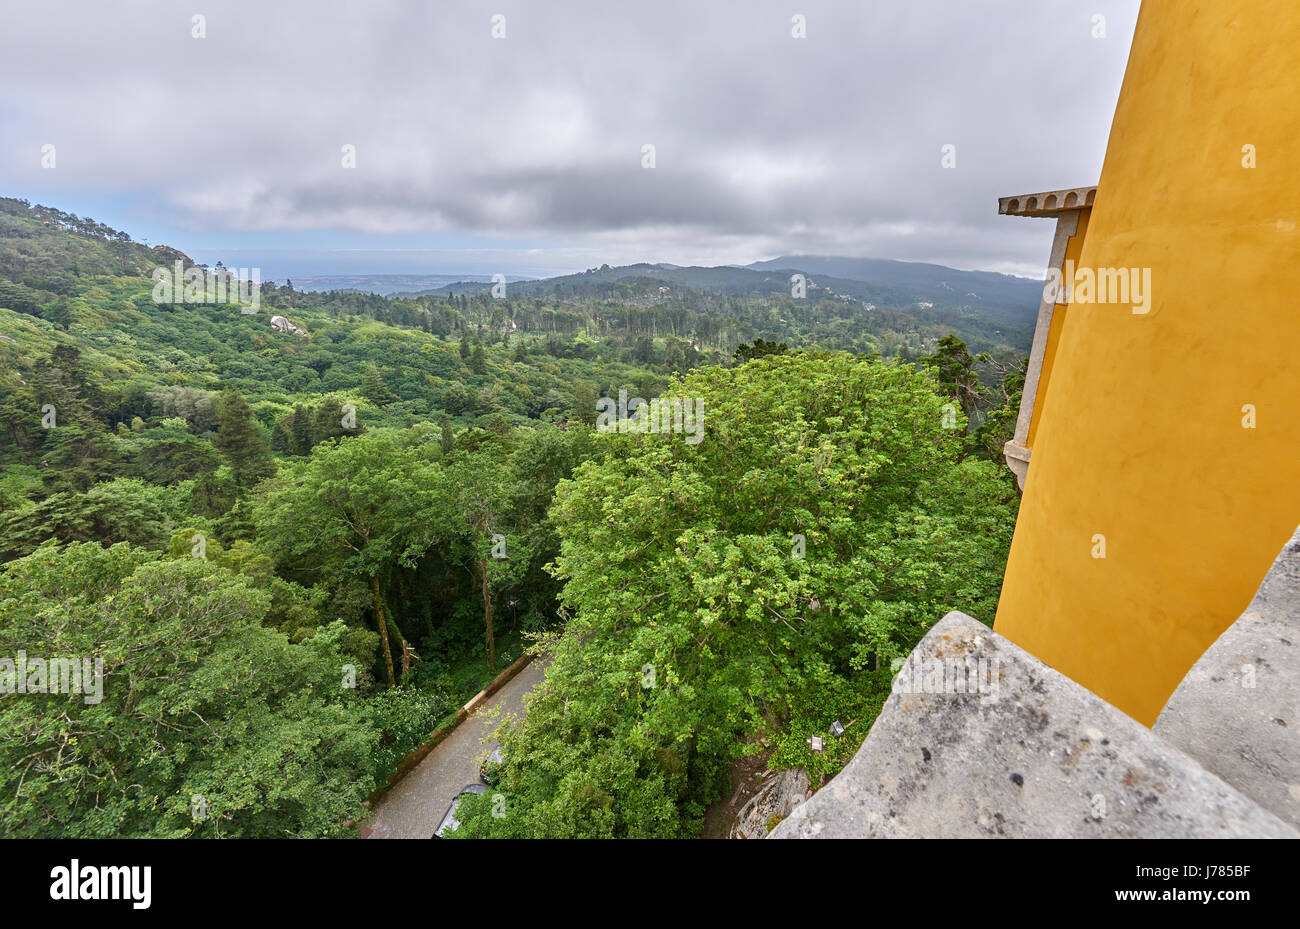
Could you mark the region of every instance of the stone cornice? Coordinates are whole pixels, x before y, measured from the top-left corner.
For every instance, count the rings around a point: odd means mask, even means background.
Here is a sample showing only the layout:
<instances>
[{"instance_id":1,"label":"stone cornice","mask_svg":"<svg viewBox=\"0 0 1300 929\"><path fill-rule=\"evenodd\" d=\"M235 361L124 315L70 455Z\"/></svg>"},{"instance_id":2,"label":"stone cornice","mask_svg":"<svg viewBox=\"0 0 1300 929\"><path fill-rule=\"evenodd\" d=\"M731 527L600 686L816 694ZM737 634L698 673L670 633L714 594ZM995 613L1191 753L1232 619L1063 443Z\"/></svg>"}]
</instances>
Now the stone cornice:
<instances>
[{"instance_id":1,"label":"stone cornice","mask_svg":"<svg viewBox=\"0 0 1300 929\"><path fill-rule=\"evenodd\" d=\"M1092 207L1097 190L1097 185L1011 196L999 198L999 215L1044 216L1055 215L1068 210Z\"/></svg>"}]
</instances>

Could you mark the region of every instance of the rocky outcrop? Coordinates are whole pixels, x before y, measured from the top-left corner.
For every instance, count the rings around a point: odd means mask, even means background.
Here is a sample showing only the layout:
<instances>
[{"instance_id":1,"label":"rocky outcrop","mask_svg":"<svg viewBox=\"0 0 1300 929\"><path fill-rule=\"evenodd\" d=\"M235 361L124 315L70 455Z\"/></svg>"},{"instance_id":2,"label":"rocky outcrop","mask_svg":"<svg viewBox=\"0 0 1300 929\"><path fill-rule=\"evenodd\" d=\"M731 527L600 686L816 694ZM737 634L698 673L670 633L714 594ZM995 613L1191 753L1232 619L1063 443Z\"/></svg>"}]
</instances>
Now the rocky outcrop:
<instances>
[{"instance_id":1,"label":"rocky outcrop","mask_svg":"<svg viewBox=\"0 0 1300 929\"><path fill-rule=\"evenodd\" d=\"M774 827L807 799L811 793L810 780L805 770L799 768L783 770L771 775L765 780L758 791L742 808L731 829L729 837L735 839L766 838Z\"/></svg>"},{"instance_id":2,"label":"rocky outcrop","mask_svg":"<svg viewBox=\"0 0 1300 929\"><path fill-rule=\"evenodd\" d=\"M161 260L167 263L178 261L182 262L183 267L187 269L194 266L193 260L187 255L181 251L172 247L164 245L155 245L152 250Z\"/></svg>"}]
</instances>

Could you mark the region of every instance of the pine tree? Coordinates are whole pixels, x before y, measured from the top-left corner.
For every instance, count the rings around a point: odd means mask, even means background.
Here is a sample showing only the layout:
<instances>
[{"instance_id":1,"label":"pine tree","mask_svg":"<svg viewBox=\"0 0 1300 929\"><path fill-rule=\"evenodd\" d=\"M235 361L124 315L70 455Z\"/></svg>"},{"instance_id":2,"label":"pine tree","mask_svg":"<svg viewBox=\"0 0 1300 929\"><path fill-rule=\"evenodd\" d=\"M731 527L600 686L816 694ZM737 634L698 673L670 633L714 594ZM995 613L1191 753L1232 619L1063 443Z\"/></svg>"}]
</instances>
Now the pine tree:
<instances>
[{"instance_id":1,"label":"pine tree","mask_svg":"<svg viewBox=\"0 0 1300 929\"><path fill-rule=\"evenodd\" d=\"M311 439L313 447L327 441L333 442L348 434L355 434L358 430L349 431L343 427L342 422L344 414L342 406L333 396L329 396L316 408L311 434Z\"/></svg>"},{"instance_id":2,"label":"pine tree","mask_svg":"<svg viewBox=\"0 0 1300 929\"><path fill-rule=\"evenodd\" d=\"M272 431L270 447L273 452L284 454L292 454L293 441L292 434L292 424L293 414L286 414L277 421Z\"/></svg>"},{"instance_id":3,"label":"pine tree","mask_svg":"<svg viewBox=\"0 0 1300 929\"><path fill-rule=\"evenodd\" d=\"M574 404L570 414L571 418L588 425L595 425L598 418L597 402L599 398L595 386L587 381L579 381L574 388Z\"/></svg>"},{"instance_id":4,"label":"pine tree","mask_svg":"<svg viewBox=\"0 0 1300 929\"><path fill-rule=\"evenodd\" d=\"M296 455L309 455L313 446L312 421L311 414L304 405L296 405L294 411L291 424L291 443L292 453Z\"/></svg>"},{"instance_id":5,"label":"pine tree","mask_svg":"<svg viewBox=\"0 0 1300 929\"><path fill-rule=\"evenodd\" d=\"M363 377L363 395L377 405L381 407L398 399L397 395L389 388L383 376L376 366L372 364L368 368Z\"/></svg>"},{"instance_id":6,"label":"pine tree","mask_svg":"<svg viewBox=\"0 0 1300 929\"><path fill-rule=\"evenodd\" d=\"M472 373L476 375L486 375L487 369L483 346L481 342L476 342L469 362L469 366Z\"/></svg>"},{"instance_id":7,"label":"pine tree","mask_svg":"<svg viewBox=\"0 0 1300 929\"><path fill-rule=\"evenodd\" d=\"M261 480L274 474L275 466L268 448L253 417L251 409L246 401L238 391L232 389L223 394L218 431L215 443L225 456L232 470L236 485L241 490L248 490Z\"/></svg>"}]
</instances>

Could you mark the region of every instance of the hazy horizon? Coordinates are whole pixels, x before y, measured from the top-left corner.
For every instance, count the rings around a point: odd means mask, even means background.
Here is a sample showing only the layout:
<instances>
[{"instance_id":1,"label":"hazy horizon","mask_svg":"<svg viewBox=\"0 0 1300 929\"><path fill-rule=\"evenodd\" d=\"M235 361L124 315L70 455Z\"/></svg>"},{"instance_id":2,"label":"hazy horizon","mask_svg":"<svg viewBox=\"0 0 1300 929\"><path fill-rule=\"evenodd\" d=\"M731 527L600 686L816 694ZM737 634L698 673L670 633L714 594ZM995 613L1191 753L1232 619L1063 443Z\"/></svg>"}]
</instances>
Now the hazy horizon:
<instances>
[{"instance_id":1,"label":"hazy horizon","mask_svg":"<svg viewBox=\"0 0 1300 929\"><path fill-rule=\"evenodd\" d=\"M420 264L404 250L369 252L362 250L339 250L331 252L314 252L292 259L272 251L246 252L239 250L212 250L210 254L186 253L199 264L214 265L219 259L228 267L258 267L263 280L298 282L334 278L444 278L446 283L490 280L494 274L504 273L508 281L544 279L582 273L605 264L615 267L636 265L684 267L726 267L745 268L755 263L783 258L827 258L878 259L871 255L773 255L759 257L747 262L728 262L716 265L682 264L677 262L650 260L634 261L622 266L603 261L592 265L566 267L532 266L526 262L500 263L471 258L458 265L447 259L440 259L434 264ZM1034 273L1010 275L1036 281L1043 279L1043 270ZM883 259L919 264L940 264L936 262L910 262L906 259ZM983 268L953 268L965 271L990 271Z\"/></svg>"}]
</instances>

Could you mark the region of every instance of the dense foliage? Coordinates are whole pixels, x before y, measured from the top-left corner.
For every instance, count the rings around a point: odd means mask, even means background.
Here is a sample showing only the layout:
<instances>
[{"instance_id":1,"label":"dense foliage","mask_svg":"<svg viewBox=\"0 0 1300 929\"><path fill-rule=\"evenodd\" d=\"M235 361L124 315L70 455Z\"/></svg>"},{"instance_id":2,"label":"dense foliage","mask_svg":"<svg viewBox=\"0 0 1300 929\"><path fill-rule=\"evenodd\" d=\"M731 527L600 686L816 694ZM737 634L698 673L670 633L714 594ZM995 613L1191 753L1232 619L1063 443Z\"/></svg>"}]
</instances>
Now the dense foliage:
<instances>
[{"instance_id":1,"label":"dense foliage","mask_svg":"<svg viewBox=\"0 0 1300 929\"><path fill-rule=\"evenodd\" d=\"M707 438L694 447L675 435L609 435L607 457L582 465L558 491L554 515L563 541L555 567L571 619L546 645L554 659L525 720L507 739L506 817L491 817L486 801L477 804L470 828L486 834L570 836L686 836L698 833L704 808L726 790L727 765L760 733L776 743L781 763L817 768L821 761L800 745L810 735L824 735L832 720L856 721L858 741L888 687L890 661L906 653L930 625L952 608L992 617L1014 520L1015 493L988 460L962 457L963 430L945 429L943 402L929 379L904 368L832 354L779 354L733 369L710 368L685 376L669 393L704 399Z\"/></svg>"},{"instance_id":2,"label":"dense foliage","mask_svg":"<svg viewBox=\"0 0 1300 929\"><path fill-rule=\"evenodd\" d=\"M103 660L102 702L89 702L80 694L29 694L0 700L0 781L5 835L132 836L330 836L344 834L347 817L404 752L415 748L446 708L445 695L411 690L366 701L344 685L348 629L336 621L295 645L265 623L272 596L242 575L193 558L170 559L121 543L107 548L91 543L75 543L63 549L51 544L5 566L0 578L0 652L8 656L97 656Z\"/></svg>"}]
</instances>

